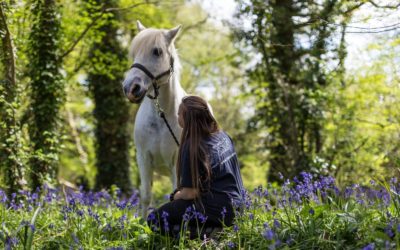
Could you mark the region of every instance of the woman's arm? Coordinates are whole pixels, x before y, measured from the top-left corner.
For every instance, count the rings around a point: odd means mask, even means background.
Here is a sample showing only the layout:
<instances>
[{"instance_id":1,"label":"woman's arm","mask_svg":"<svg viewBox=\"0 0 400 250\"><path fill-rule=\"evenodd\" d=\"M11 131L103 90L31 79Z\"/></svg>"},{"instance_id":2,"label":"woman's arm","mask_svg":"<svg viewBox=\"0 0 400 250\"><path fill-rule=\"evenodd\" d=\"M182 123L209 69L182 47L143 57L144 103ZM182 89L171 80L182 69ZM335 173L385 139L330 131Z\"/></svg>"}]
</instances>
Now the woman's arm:
<instances>
[{"instance_id":1,"label":"woman's arm","mask_svg":"<svg viewBox=\"0 0 400 250\"><path fill-rule=\"evenodd\" d=\"M196 198L197 196L197 190L193 188L188 188L184 187L174 195L174 200L180 199L187 200L192 200Z\"/></svg>"}]
</instances>

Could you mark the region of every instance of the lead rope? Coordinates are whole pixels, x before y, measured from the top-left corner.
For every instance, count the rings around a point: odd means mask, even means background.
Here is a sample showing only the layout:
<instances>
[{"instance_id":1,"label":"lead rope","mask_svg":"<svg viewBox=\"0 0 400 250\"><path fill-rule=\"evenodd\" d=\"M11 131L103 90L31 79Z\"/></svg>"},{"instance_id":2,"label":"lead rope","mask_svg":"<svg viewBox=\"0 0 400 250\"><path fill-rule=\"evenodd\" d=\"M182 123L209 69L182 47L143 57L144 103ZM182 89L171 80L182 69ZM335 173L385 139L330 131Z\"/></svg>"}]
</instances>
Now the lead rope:
<instances>
[{"instance_id":1,"label":"lead rope","mask_svg":"<svg viewBox=\"0 0 400 250\"><path fill-rule=\"evenodd\" d=\"M159 86L156 85L156 83L157 79L154 79L153 82L154 93L154 97L148 95L149 98L154 100L154 103L157 111L159 115L164 121L169 131L176 143L178 147L180 146L179 142L174 133L166 118L165 113L162 109L159 103ZM171 63L170 72L169 76L168 81L169 82L173 73L173 63Z\"/></svg>"},{"instance_id":2,"label":"lead rope","mask_svg":"<svg viewBox=\"0 0 400 250\"><path fill-rule=\"evenodd\" d=\"M159 115L164 121L167 126L167 127L169 130L169 131L173 137L178 147L180 146L180 145L177 138L176 137L166 118L165 113L161 108L159 102L158 96L154 99L154 103L156 108Z\"/></svg>"}]
</instances>

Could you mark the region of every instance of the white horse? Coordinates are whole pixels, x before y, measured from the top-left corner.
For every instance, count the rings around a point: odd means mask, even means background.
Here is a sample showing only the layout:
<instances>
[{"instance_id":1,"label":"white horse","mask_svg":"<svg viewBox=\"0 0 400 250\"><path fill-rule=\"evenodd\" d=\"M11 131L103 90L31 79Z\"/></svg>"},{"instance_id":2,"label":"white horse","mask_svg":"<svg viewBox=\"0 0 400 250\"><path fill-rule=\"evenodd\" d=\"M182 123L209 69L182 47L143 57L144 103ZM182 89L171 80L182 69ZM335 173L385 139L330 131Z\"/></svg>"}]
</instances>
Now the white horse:
<instances>
[{"instance_id":1,"label":"white horse","mask_svg":"<svg viewBox=\"0 0 400 250\"><path fill-rule=\"evenodd\" d=\"M186 94L180 84L179 79L180 70L181 66L174 45L174 41L180 29L180 25L170 30L146 28L137 20L137 25L139 32L134 38L131 44L130 50L130 54L135 61L131 68L126 74L123 84L124 93L129 100L134 103L141 103L136 116L134 131L134 137L137 153L137 160L140 176L141 215L146 216L151 200L151 192L153 180L153 172L155 171L163 175L169 175L171 180L173 189L175 189L177 184L176 175L176 164L178 152L178 148L177 143L164 121L160 116L157 107L158 103L163 112L172 130L178 141L181 135L181 129L178 124L178 109L182 99Z\"/></svg>"}]
</instances>

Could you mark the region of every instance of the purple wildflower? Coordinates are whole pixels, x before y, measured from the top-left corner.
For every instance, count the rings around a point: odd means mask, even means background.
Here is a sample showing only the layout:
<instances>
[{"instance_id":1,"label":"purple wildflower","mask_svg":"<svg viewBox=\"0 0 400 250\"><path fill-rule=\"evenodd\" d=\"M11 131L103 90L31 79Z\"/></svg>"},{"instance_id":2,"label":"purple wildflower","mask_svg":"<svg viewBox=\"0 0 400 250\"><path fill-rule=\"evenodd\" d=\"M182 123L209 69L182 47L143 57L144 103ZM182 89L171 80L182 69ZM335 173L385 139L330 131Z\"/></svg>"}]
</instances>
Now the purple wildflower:
<instances>
[{"instance_id":1,"label":"purple wildflower","mask_svg":"<svg viewBox=\"0 0 400 250\"><path fill-rule=\"evenodd\" d=\"M192 217L192 207L190 206L188 207L187 207L183 216L181 217L183 217L183 221L186 222L188 222Z\"/></svg>"},{"instance_id":2,"label":"purple wildflower","mask_svg":"<svg viewBox=\"0 0 400 250\"><path fill-rule=\"evenodd\" d=\"M280 223L275 217L274 220L273 224L275 228L280 228L281 224Z\"/></svg>"},{"instance_id":3,"label":"purple wildflower","mask_svg":"<svg viewBox=\"0 0 400 250\"><path fill-rule=\"evenodd\" d=\"M310 216L311 215L314 215L315 213L314 209L312 207L309 211Z\"/></svg>"},{"instance_id":4,"label":"purple wildflower","mask_svg":"<svg viewBox=\"0 0 400 250\"><path fill-rule=\"evenodd\" d=\"M235 248L235 243L234 243L230 241L230 242L227 243L228 248L232 249Z\"/></svg>"},{"instance_id":5,"label":"purple wildflower","mask_svg":"<svg viewBox=\"0 0 400 250\"><path fill-rule=\"evenodd\" d=\"M169 232L169 224L167 219L169 215L168 212L164 211L163 211L161 216L163 220L164 227L164 231L167 232Z\"/></svg>"},{"instance_id":6,"label":"purple wildflower","mask_svg":"<svg viewBox=\"0 0 400 250\"><path fill-rule=\"evenodd\" d=\"M374 250L375 248L375 247L374 243L371 243L366 246L361 249L363 250Z\"/></svg>"},{"instance_id":7,"label":"purple wildflower","mask_svg":"<svg viewBox=\"0 0 400 250\"><path fill-rule=\"evenodd\" d=\"M108 222L106 225L102 230L104 232L111 232L112 231L112 227Z\"/></svg>"},{"instance_id":8,"label":"purple wildflower","mask_svg":"<svg viewBox=\"0 0 400 250\"><path fill-rule=\"evenodd\" d=\"M76 212L79 217L83 217L84 213L84 211L79 209L79 210L76 211Z\"/></svg>"},{"instance_id":9,"label":"purple wildflower","mask_svg":"<svg viewBox=\"0 0 400 250\"><path fill-rule=\"evenodd\" d=\"M9 250L13 249L14 246L17 246L18 242L18 239L15 237L6 236L5 243L5 249L8 249L6 250L11 249Z\"/></svg>"},{"instance_id":10,"label":"purple wildflower","mask_svg":"<svg viewBox=\"0 0 400 250\"><path fill-rule=\"evenodd\" d=\"M226 207L224 206L221 212L222 221L223 220L225 219L225 216L227 212Z\"/></svg>"},{"instance_id":11,"label":"purple wildflower","mask_svg":"<svg viewBox=\"0 0 400 250\"><path fill-rule=\"evenodd\" d=\"M72 237L76 245L77 243L79 246L80 242L79 239L75 233L72 233Z\"/></svg>"},{"instance_id":12,"label":"purple wildflower","mask_svg":"<svg viewBox=\"0 0 400 250\"><path fill-rule=\"evenodd\" d=\"M0 203L1 203L5 204L7 201L7 197L6 193L2 190L0 188Z\"/></svg>"},{"instance_id":13,"label":"purple wildflower","mask_svg":"<svg viewBox=\"0 0 400 250\"><path fill-rule=\"evenodd\" d=\"M233 227L233 231L237 233L239 230L239 228L237 224L234 224Z\"/></svg>"},{"instance_id":14,"label":"purple wildflower","mask_svg":"<svg viewBox=\"0 0 400 250\"><path fill-rule=\"evenodd\" d=\"M249 218L250 220L254 220L254 214L253 213L249 213Z\"/></svg>"},{"instance_id":15,"label":"purple wildflower","mask_svg":"<svg viewBox=\"0 0 400 250\"><path fill-rule=\"evenodd\" d=\"M265 239L270 240L272 240L274 237L274 232L270 229L266 229L262 235Z\"/></svg>"},{"instance_id":16,"label":"purple wildflower","mask_svg":"<svg viewBox=\"0 0 400 250\"><path fill-rule=\"evenodd\" d=\"M124 229L125 222L127 218L127 215L126 214L122 215L122 216L118 218L119 226L119 227L121 230Z\"/></svg>"},{"instance_id":17,"label":"purple wildflower","mask_svg":"<svg viewBox=\"0 0 400 250\"><path fill-rule=\"evenodd\" d=\"M390 238L394 237L394 232L392 230L392 225L390 222L385 228L384 230L386 234Z\"/></svg>"},{"instance_id":18,"label":"purple wildflower","mask_svg":"<svg viewBox=\"0 0 400 250\"><path fill-rule=\"evenodd\" d=\"M202 224L203 224L207 221L208 217L199 212L198 214L197 212L197 218L199 219Z\"/></svg>"},{"instance_id":19,"label":"purple wildflower","mask_svg":"<svg viewBox=\"0 0 400 250\"><path fill-rule=\"evenodd\" d=\"M254 189L254 192L253 192L256 196L261 197L263 193L263 189L261 185Z\"/></svg>"}]
</instances>

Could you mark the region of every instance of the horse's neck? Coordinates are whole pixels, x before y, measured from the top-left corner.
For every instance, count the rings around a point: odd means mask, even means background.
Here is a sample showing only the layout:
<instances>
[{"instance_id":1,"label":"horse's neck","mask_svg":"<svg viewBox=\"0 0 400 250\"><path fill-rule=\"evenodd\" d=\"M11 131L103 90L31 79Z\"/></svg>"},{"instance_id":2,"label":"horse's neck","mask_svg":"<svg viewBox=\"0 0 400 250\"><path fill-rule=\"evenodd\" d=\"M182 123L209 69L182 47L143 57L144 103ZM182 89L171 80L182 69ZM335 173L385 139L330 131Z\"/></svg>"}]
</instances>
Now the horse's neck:
<instances>
[{"instance_id":1,"label":"horse's neck","mask_svg":"<svg viewBox=\"0 0 400 250\"><path fill-rule=\"evenodd\" d=\"M171 77L170 82L167 84L161 86L159 92L159 103L161 107L167 115L176 115L178 108L184 93L179 81L179 77L175 74L178 74L175 72Z\"/></svg>"}]
</instances>

